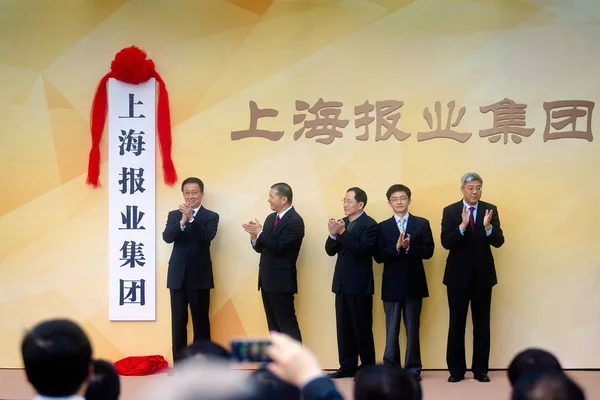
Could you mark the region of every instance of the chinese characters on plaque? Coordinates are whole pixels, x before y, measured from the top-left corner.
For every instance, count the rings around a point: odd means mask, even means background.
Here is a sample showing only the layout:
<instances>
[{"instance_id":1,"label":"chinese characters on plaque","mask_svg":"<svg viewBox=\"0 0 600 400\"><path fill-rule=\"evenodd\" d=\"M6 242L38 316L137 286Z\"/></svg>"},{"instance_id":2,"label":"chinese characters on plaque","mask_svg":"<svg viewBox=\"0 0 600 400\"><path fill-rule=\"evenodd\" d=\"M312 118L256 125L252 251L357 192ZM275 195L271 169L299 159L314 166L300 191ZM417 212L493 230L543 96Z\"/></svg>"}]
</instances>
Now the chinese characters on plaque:
<instances>
[{"instance_id":1,"label":"chinese characters on plaque","mask_svg":"<svg viewBox=\"0 0 600 400\"><path fill-rule=\"evenodd\" d=\"M297 126L293 137L296 141L303 137L327 145L344 136L342 129L349 125L350 120L341 118L343 103L338 101L325 101L320 97L314 105L298 100L294 103L297 113L293 115L293 124ZM543 141L571 138L593 141L591 126L595 102L579 100L562 100L542 103L546 116L546 123L543 133ZM354 138L360 141L368 141L374 133L374 141L384 141L393 137L398 141L404 141L414 134L401 129L401 112L404 102L396 100L383 100L372 104L366 101L362 104L354 106L354 126L361 133ZM534 134L536 127L527 126L526 119L527 106L506 98L498 102L479 107L479 111L484 114L491 112L493 119L488 128L479 130L478 134L480 138L487 138L492 144L501 141L506 145L510 140L517 145ZM454 100L447 103L447 110L443 110L441 104L438 100L434 105L433 113L427 106L423 111L423 118L430 130L416 133L417 142L446 138L465 143L473 136L473 132L460 132L457 127L466 115L466 106L458 108ZM255 137L278 141L283 137L285 131L271 131L259 128L259 119L264 118L273 118L279 115L278 110L268 108L260 109L255 101L250 101L250 122L248 130L231 131L232 141Z\"/></svg>"},{"instance_id":2,"label":"chinese characters on plaque","mask_svg":"<svg viewBox=\"0 0 600 400\"><path fill-rule=\"evenodd\" d=\"M133 321L138 320L155 320L155 153L155 79L134 86L110 78L108 85L108 151L109 219L109 319Z\"/></svg>"}]
</instances>

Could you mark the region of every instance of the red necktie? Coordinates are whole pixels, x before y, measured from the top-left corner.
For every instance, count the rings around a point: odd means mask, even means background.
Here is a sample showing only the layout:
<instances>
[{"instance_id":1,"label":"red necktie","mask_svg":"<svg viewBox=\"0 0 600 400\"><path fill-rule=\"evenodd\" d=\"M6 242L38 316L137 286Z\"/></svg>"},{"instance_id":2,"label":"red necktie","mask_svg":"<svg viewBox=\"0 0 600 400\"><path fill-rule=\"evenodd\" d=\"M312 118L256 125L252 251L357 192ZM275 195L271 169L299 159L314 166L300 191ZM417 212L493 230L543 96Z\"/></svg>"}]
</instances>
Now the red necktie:
<instances>
[{"instance_id":1,"label":"red necktie","mask_svg":"<svg viewBox=\"0 0 600 400\"><path fill-rule=\"evenodd\" d=\"M471 229L471 231L474 231L475 224L474 223L474 217L473 212L474 214L475 207L469 207L470 214L469 215L469 226Z\"/></svg>"},{"instance_id":2,"label":"red necktie","mask_svg":"<svg viewBox=\"0 0 600 400\"><path fill-rule=\"evenodd\" d=\"M274 219L273 228L275 228L276 227L280 220L280 216L278 215L277 214L275 221Z\"/></svg>"}]
</instances>

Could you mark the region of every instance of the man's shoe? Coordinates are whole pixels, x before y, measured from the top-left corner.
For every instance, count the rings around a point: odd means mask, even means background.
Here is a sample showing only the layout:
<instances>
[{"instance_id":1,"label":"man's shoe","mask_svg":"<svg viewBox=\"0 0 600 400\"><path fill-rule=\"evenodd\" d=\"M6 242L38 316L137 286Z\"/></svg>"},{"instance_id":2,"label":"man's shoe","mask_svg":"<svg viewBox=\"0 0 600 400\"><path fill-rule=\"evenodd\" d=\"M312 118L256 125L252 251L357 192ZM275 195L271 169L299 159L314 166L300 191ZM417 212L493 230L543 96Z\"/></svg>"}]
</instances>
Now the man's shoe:
<instances>
[{"instance_id":1,"label":"man's shoe","mask_svg":"<svg viewBox=\"0 0 600 400\"><path fill-rule=\"evenodd\" d=\"M354 370L342 369L341 368L336 371L327 375L330 379L350 378L355 376L355 372Z\"/></svg>"},{"instance_id":2,"label":"man's shoe","mask_svg":"<svg viewBox=\"0 0 600 400\"><path fill-rule=\"evenodd\" d=\"M459 382L465 378L463 377L461 377L450 375L449 379L448 377L448 382L452 383L456 383Z\"/></svg>"},{"instance_id":3,"label":"man's shoe","mask_svg":"<svg viewBox=\"0 0 600 400\"><path fill-rule=\"evenodd\" d=\"M491 381L488 375L484 373L479 373L481 374L476 374L474 377L477 381L486 383Z\"/></svg>"}]
</instances>

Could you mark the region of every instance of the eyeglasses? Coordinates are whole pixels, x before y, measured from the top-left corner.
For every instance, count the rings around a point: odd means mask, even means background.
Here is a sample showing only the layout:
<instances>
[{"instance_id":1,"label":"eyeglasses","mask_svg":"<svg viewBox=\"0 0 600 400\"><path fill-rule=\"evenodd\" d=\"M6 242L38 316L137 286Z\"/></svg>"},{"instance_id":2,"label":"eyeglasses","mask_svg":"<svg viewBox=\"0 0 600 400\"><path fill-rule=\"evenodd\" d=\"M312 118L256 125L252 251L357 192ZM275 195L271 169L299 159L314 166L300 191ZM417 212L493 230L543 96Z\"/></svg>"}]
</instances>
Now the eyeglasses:
<instances>
[{"instance_id":1,"label":"eyeglasses","mask_svg":"<svg viewBox=\"0 0 600 400\"><path fill-rule=\"evenodd\" d=\"M340 201L344 204L352 204L356 203L356 200L350 199L343 199Z\"/></svg>"},{"instance_id":2,"label":"eyeglasses","mask_svg":"<svg viewBox=\"0 0 600 400\"><path fill-rule=\"evenodd\" d=\"M390 198L390 202L393 202L404 201L408 200L408 198L407 196L403 196L401 197L394 197Z\"/></svg>"}]
</instances>

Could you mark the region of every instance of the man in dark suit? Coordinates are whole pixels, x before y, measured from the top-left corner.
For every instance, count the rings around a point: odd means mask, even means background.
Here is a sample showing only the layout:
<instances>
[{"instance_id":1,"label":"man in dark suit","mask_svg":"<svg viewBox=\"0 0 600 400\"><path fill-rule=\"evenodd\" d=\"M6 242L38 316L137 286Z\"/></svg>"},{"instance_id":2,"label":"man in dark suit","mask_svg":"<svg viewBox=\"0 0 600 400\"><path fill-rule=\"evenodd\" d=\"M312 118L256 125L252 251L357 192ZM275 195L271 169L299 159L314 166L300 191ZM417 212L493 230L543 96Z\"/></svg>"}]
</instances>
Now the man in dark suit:
<instances>
[{"instance_id":1,"label":"man in dark suit","mask_svg":"<svg viewBox=\"0 0 600 400\"><path fill-rule=\"evenodd\" d=\"M338 350L340 369L329 376L332 378L354 377L358 367L358 357L360 356L362 366L375 364L375 353L372 329L372 308L374 288L372 258L377 241L377 223L363 211L368 201L366 193L358 187L352 187L346 193L342 203L346 217L341 220L329 219L328 224L329 235L325 244L325 250L329 256L337 256L332 287L332 291L336 294L335 301Z\"/></svg>"},{"instance_id":2,"label":"man in dark suit","mask_svg":"<svg viewBox=\"0 0 600 400\"><path fill-rule=\"evenodd\" d=\"M465 348L465 329L469 303L471 308L473 327L473 355L471 368L475 379L481 382L489 382L488 369L490 346L490 315L492 288L497 282L494 260L490 246L499 247L504 243L504 239L496 206L481 201L483 179L478 174L469 172L461 178L461 188L463 199L444 208L442 220L441 238L442 246L449 251L447 259L443 282L447 287L447 291L450 317L447 348L447 362L450 374L448 382L458 382L463 379L466 371Z\"/></svg>"},{"instance_id":3,"label":"man in dark suit","mask_svg":"<svg viewBox=\"0 0 600 400\"><path fill-rule=\"evenodd\" d=\"M178 210L169 212L167 221L163 236L165 242L174 244L168 267L167 286L170 290L172 322L172 346L174 361L178 360L179 352L187 347L188 303L190 308L194 333L194 342L211 338L209 317L210 289L214 288L212 265L210 254L210 244L216 235L219 219L218 214L201 206L204 190L204 184L199 178L191 177L183 181L181 187L184 198L184 203L180 205Z\"/></svg>"},{"instance_id":4,"label":"man in dark suit","mask_svg":"<svg viewBox=\"0 0 600 400\"><path fill-rule=\"evenodd\" d=\"M384 264L382 284L382 297L386 319L386 345L383 359L384 363L400 366L400 351L398 338L402 313L407 334L407 345L405 359L405 367L419 382L422 368L420 349L419 331L422 299L429 296L423 260L432 258L434 250L434 243L430 225L427 219L410 214L408 210L411 202L411 190L404 185L396 184L387 189L386 198L395 215L379 224L378 248L375 257L376 261Z\"/></svg>"},{"instance_id":5,"label":"man in dark suit","mask_svg":"<svg viewBox=\"0 0 600 400\"><path fill-rule=\"evenodd\" d=\"M260 253L258 288L261 293L269 330L284 333L301 342L301 334L295 312L294 303L294 295L298 292L296 264L303 239L305 230L302 217L297 213L292 205L293 195L291 187L285 183L275 183L270 189L268 201L274 212L267 217L263 227L257 219L242 225L245 231L250 234L251 243L255 251Z\"/></svg>"}]
</instances>

